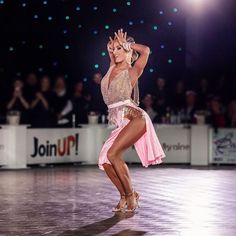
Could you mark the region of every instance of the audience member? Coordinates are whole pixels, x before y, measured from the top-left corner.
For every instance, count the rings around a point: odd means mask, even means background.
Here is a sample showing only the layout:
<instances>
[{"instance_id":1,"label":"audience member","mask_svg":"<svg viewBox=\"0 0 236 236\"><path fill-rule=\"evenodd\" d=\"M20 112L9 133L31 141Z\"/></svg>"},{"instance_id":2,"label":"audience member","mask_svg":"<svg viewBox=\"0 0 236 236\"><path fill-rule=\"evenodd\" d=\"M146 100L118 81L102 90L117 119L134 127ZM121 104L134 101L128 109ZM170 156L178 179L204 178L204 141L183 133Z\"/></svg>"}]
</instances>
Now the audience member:
<instances>
[{"instance_id":1,"label":"audience member","mask_svg":"<svg viewBox=\"0 0 236 236\"><path fill-rule=\"evenodd\" d=\"M73 108L73 114L75 114L75 122L78 123L85 124L83 123L88 123L88 113L90 109L90 100L86 94L84 92L84 86L82 81L78 81L80 82L77 82L74 89L74 93L72 98Z\"/></svg>"},{"instance_id":2,"label":"audience member","mask_svg":"<svg viewBox=\"0 0 236 236\"><path fill-rule=\"evenodd\" d=\"M61 76L60 76L56 78L54 89L54 93L52 101L52 105L54 117L54 125L58 126L59 127L66 127L71 126L71 113L73 109L73 106L68 94L66 84L64 78Z\"/></svg>"},{"instance_id":3,"label":"audience member","mask_svg":"<svg viewBox=\"0 0 236 236\"><path fill-rule=\"evenodd\" d=\"M157 113L153 108L153 99L151 95L152 94L147 94L143 99L141 105L141 106L147 113L152 121L154 121L155 117L156 119Z\"/></svg>"},{"instance_id":4,"label":"audience member","mask_svg":"<svg viewBox=\"0 0 236 236\"><path fill-rule=\"evenodd\" d=\"M207 103L206 105L207 98L210 94L211 93L209 87L208 80L206 78L202 78L199 82L199 87L197 91L198 97L198 102L197 100L198 108L203 110L207 108Z\"/></svg>"},{"instance_id":5,"label":"audience member","mask_svg":"<svg viewBox=\"0 0 236 236\"><path fill-rule=\"evenodd\" d=\"M195 123L196 121L194 116L196 111L196 93L194 91L190 90L186 92L185 101L185 106L183 110L184 116L184 122L189 123Z\"/></svg>"},{"instance_id":6,"label":"audience member","mask_svg":"<svg viewBox=\"0 0 236 236\"><path fill-rule=\"evenodd\" d=\"M103 100L101 92L101 87L100 89L101 83L102 75L100 72L93 74L93 78L89 86L89 91L91 94L91 108L90 106L91 111L98 112L96 113L103 114L107 114L107 108Z\"/></svg>"},{"instance_id":7,"label":"audience member","mask_svg":"<svg viewBox=\"0 0 236 236\"><path fill-rule=\"evenodd\" d=\"M236 128L236 100L234 100L230 103L229 108L229 126L232 127Z\"/></svg>"},{"instance_id":8,"label":"audience member","mask_svg":"<svg viewBox=\"0 0 236 236\"><path fill-rule=\"evenodd\" d=\"M229 89L229 100L231 101L236 100L236 75L234 75L231 81L231 83Z\"/></svg>"},{"instance_id":9,"label":"audience member","mask_svg":"<svg viewBox=\"0 0 236 236\"><path fill-rule=\"evenodd\" d=\"M219 98L218 97L214 97L211 101L210 110L210 114L207 119L207 123L211 123L214 128L219 128L226 127L226 119L225 114L222 103L221 103Z\"/></svg>"},{"instance_id":10,"label":"audience member","mask_svg":"<svg viewBox=\"0 0 236 236\"><path fill-rule=\"evenodd\" d=\"M22 123L28 123L28 115L29 103L25 98L23 92L23 83L20 79L16 79L13 84L13 91L10 93L12 94L10 99L8 100L7 105L7 111L19 111L21 116L20 121Z\"/></svg>"},{"instance_id":11,"label":"audience member","mask_svg":"<svg viewBox=\"0 0 236 236\"><path fill-rule=\"evenodd\" d=\"M32 73L29 73L26 77L24 88L24 92L25 98L28 100L26 101L32 102L32 101L35 97L35 95L38 90L38 79L36 74L31 72Z\"/></svg>"},{"instance_id":12,"label":"audience member","mask_svg":"<svg viewBox=\"0 0 236 236\"><path fill-rule=\"evenodd\" d=\"M151 94L152 94L154 98L154 102L153 107L158 113L158 116L161 117L165 116L166 112L166 110L168 103L168 94L166 86L166 82L164 78L160 78L159 76L156 81L156 86L154 86L154 87Z\"/></svg>"},{"instance_id":13,"label":"audience member","mask_svg":"<svg viewBox=\"0 0 236 236\"><path fill-rule=\"evenodd\" d=\"M174 94L173 92L173 97L170 99L172 100L171 104L171 108L176 111L177 111L183 108L185 104L185 86L183 80L178 80L176 84Z\"/></svg>"},{"instance_id":14,"label":"audience member","mask_svg":"<svg viewBox=\"0 0 236 236\"><path fill-rule=\"evenodd\" d=\"M4 100L6 100L5 96L6 90L4 87L5 84L1 76L0 81L0 124L2 124L6 122L6 115L5 117L6 109L6 105L5 107L6 101Z\"/></svg>"},{"instance_id":15,"label":"audience member","mask_svg":"<svg viewBox=\"0 0 236 236\"><path fill-rule=\"evenodd\" d=\"M214 93L215 96L219 97L224 105L226 105L229 101L229 94L227 85L226 81L226 77L225 75L221 75L217 81L216 80L216 85Z\"/></svg>"},{"instance_id":16,"label":"audience member","mask_svg":"<svg viewBox=\"0 0 236 236\"><path fill-rule=\"evenodd\" d=\"M48 127L52 126L52 103L53 95L51 89L51 85L50 78L47 76L43 76L40 81L40 91L36 92L34 100L31 103L32 118L32 122L31 123L33 127Z\"/></svg>"}]
</instances>

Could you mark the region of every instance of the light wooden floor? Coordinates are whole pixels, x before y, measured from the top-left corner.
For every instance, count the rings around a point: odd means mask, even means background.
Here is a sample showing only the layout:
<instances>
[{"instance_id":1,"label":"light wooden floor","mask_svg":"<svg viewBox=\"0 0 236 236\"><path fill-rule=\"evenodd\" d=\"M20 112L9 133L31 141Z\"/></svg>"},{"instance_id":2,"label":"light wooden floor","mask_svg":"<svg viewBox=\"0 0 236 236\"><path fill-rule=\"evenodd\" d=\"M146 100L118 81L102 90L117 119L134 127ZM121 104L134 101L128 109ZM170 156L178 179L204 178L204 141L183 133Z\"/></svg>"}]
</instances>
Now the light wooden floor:
<instances>
[{"instance_id":1,"label":"light wooden floor","mask_svg":"<svg viewBox=\"0 0 236 236\"><path fill-rule=\"evenodd\" d=\"M96 235L114 235L118 236L139 235L172 236L236 236L236 167L222 167L196 168L185 166L163 165L146 168L134 166L129 166L135 189L140 193L140 207L134 214L126 213L115 214L110 211L116 204L119 198L118 193L104 173L95 166L88 167L74 166L59 166L52 168L33 168L28 170L12 171L0 171L0 236L23 235L21 236L48 235L73 236Z\"/></svg>"}]
</instances>

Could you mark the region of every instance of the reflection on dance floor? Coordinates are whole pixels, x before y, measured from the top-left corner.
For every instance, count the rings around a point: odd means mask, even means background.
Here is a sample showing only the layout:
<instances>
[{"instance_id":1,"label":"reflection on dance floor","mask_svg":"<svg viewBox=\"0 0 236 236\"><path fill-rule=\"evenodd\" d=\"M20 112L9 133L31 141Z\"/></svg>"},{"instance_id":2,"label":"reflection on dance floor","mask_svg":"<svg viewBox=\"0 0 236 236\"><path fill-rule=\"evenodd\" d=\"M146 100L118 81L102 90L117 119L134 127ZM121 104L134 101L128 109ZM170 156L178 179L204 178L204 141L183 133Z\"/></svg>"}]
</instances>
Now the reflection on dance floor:
<instances>
[{"instance_id":1,"label":"reflection on dance floor","mask_svg":"<svg viewBox=\"0 0 236 236\"><path fill-rule=\"evenodd\" d=\"M140 193L140 206L135 213L111 213L112 208L118 203L119 195L115 188L109 181L104 172L99 170L97 166L63 166L40 168L32 168L27 170L9 171L0 171L0 235L6 236L11 235L23 236L30 235L71 236L98 235L117 235L121 236L136 235L177 236L236 236L236 230L235 216L236 212L236 174L235 167L192 167L180 165L163 165L146 168L134 165L130 166L131 175L135 189Z\"/></svg>"}]
</instances>

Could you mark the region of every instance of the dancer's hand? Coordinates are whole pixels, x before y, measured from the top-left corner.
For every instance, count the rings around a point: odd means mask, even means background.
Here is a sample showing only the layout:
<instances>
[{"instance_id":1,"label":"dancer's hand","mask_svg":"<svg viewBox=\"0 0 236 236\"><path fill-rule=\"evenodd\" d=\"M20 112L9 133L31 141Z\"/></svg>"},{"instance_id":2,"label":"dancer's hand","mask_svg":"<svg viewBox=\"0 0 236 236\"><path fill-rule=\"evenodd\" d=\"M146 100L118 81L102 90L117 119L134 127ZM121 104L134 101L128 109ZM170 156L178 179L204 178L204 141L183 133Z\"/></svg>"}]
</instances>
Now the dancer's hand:
<instances>
[{"instance_id":1,"label":"dancer's hand","mask_svg":"<svg viewBox=\"0 0 236 236\"><path fill-rule=\"evenodd\" d=\"M110 59L110 66L114 64L115 62L113 52L114 39L111 37L109 37L109 41L107 45L107 49Z\"/></svg>"},{"instance_id":2,"label":"dancer's hand","mask_svg":"<svg viewBox=\"0 0 236 236\"><path fill-rule=\"evenodd\" d=\"M115 32L115 37L119 43L121 45L126 42L127 32L123 32L123 29L119 29L121 30L118 30L118 32Z\"/></svg>"},{"instance_id":3,"label":"dancer's hand","mask_svg":"<svg viewBox=\"0 0 236 236\"><path fill-rule=\"evenodd\" d=\"M111 36L110 38L109 36L109 41L107 45L107 50L109 54L112 53L113 53L113 45L114 41Z\"/></svg>"}]
</instances>

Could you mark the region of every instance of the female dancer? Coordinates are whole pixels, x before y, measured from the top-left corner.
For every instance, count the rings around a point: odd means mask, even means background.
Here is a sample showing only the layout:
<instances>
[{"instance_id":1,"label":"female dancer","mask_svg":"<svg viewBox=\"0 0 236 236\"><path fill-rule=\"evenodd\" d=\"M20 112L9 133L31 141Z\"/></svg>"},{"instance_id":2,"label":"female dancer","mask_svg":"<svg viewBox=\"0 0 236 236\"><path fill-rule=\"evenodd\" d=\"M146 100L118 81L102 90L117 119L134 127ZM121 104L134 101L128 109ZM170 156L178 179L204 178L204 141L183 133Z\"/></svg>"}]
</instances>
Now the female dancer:
<instances>
[{"instance_id":1,"label":"female dancer","mask_svg":"<svg viewBox=\"0 0 236 236\"><path fill-rule=\"evenodd\" d=\"M149 165L160 164L165 156L156 134L152 123L147 113L138 106L139 102L138 79L141 75L146 65L150 51L149 47L140 44L136 44L132 37L127 37L127 34L122 29L115 33L114 39L110 37L107 47L110 58L110 68L104 77L101 82L101 90L104 101L108 107L108 116L109 124L114 124L118 127L112 131L110 136L104 144L100 153L98 165L101 170L105 170L106 173L118 190L120 194L120 200L116 207L112 211L124 211L127 204L126 212L134 211L138 205L139 194L133 190L128 167L121 157L124 150L133 145L134 145L143 166L148 167Z\"/></svg>"}]
</instances>

